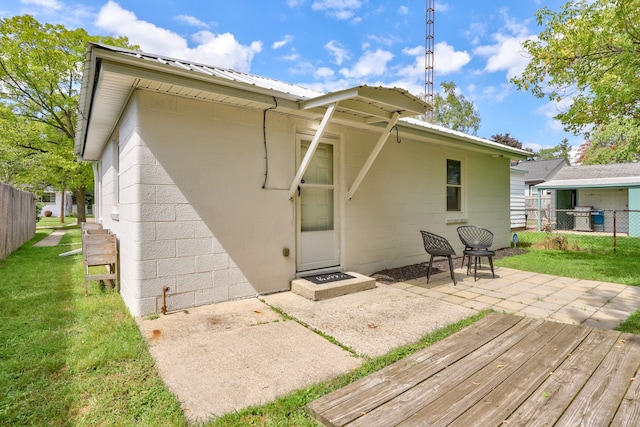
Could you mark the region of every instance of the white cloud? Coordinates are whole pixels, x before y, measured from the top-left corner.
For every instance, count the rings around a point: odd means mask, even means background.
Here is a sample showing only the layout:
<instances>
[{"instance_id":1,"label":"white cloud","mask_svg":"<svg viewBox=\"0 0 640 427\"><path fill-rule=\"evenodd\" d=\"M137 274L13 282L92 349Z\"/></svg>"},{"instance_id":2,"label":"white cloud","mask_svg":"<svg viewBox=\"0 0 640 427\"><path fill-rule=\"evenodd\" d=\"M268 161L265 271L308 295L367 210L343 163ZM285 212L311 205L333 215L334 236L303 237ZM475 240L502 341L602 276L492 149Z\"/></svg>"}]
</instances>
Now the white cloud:
<instances>
[{"instance_id":1,"label":"white cloud","mask_svg":"<svg viewBox=\"0 0 640 427\"><path fill-rule=\"evenodd\" d=\"M287 5L290 7L296 7L304 5L304 2L305 4L306 0L287 0Z\"/></svg>"},{"instance_id":2,"label":"white cloud","mask_svg":"<svg viewBox=\"0 0 640 427\"><path fill-rule=\"evenodd\" d=\"M174 18L174 19L178 21L186 24L193 27L202 28L209 28L208 24L192 16L184 15L179 15Z\"/></svg>"},{"instance_id":3,"label":"white cloud","mask_svg":"<svg viewBox=\"0 0 640 427\"><path fill-rule=\"evenodd\" d=\"M496 86L485 86L482 91L482 96L498 102L502 101L510 95L512 91L512 86L507 83L503 83Z\"/></svg>"},{"instance_id":4,"label":"white cloud","mask_svg":"<svg viewBox=\"0 0 640 427\"><path fill-rule=\"evenodd\" d=\"M483 23L474 23L470 24L469 28L464 33L468 40L470 40L473 45L479 44L481 38L486 35L487 31L487 27L486 23L482 22Z\"/></svg>"},{"instance_id":5,"label":"white cloud","mask_svg":"<svg viewBox=\"0 0 640 427\"><path fill-rule=\"evenodd\" d=\"M358 79L366 77L382 75L386 70L386 65L393 57L393 53L379 49L378 50L365 52L351 69L344 68L340 70L340 73L347 78L351 78Z\"/></svg>"},{"instance_id":6,"label":"white cloud","mask_svg":"<svg viewBox=\"0 0 640 427\"><path fill-rule=\"evenodd\" d=\"M437 1L434 3L435 11L438 12L447 12L449 9L449 4L447 3Z\"/></svg>"},{"instance_id":7,"label":"white cloud","mask_svg":"<svg viewBox=\"0 0 640 427\"><path fill-rule=\"evenodd\" d=\"M27 5L31 5L41 7L45 9L57 11L62 9L65 5L63 3L57 0L20 0L20 3Z\"/></svg>"},{"instance_id":8,"label":"white cloud","mask_svg":"<svg viewBox=\"0 0 640 427\"><path fill-rule=\"evenodd\" d=\"M283 39L279 41L274 42L271 47L273 48L271 49L278 49L292 42L293 40L293 36L289 35L285 35Z\"/></svg>"},{"instance_id":9,"label":"white cloud","mask_svg":"<svg viewBox=\"0 0 640 427\"><path fill-rule=\"evenodd\" d=\"M456 51L454 47L445 42L440 42L435 44L434 49L434 68L438 75L445 75L459 71L467 64L471 61L471 57L467 51Z\"/></svg>"},{"instance_id":10,"label":"white cloud","mask_svg":"<svg viewBox=\"0 0 640 427\"><path fill-rule=\"evenodd\" d=\"M440 76L450 74L458 71L471 61L470 55L465 51L456 51L454 47L445 42L441 42L434 45L434 70ZM425 50L424 46L417 46L413 48L405 48L402 52L407 55L415 57L413 63L398 70L399 75L416 79L424 80L425 68Z\"/></svg>"},{"instance_id":11,"label":"white cloud","mask_svg":"<svg viewBox=\"0 0 640 427\"><path fill-rule=\"evenodd\" d=\"M409 8L406 6L400 6L397 11L398 14L401 15L408 15L409 13Z\"/></svg>"},{"instance_id":12,"label":"white cloud","mask_svg":"<svg viewBox=\"0 0 640 427\"><path fill-rule=\"evenodd\" d=\"M325 79L333 77L335 73L334 72L333 70L327 67L319 67L314 73L317 78L320 78Z\"/></svg>"},{"instance_id":13,"label":"white cloud","mask_svg":"<svg viewBox=\"0 0 640 427\"><path fill-rule=\"evenodd\" d=\"M477 55L487 57L487 62L484 70L488 72L506 71L507 78L515 77L523 72L529 61L521 44L527 39L535 39L535 36L529 34L526 23L518 22L508 17L504 11L500 11L506 21L504 27L499 31L492 35L495 44L478 46L473 52Z\"/></svg>"},{"instance_id":14,"label":"white cloud","mask_svg":"<svg viewBox=\"0 0 640 427\"><path fill-rule=\"evenodd\" d=\"M139 45L143 51L194 61L214 66L232 69L245 72L249 71L254 55L262 50L262 42L254 41L249 46L239 43L231 33L219 34L215 34L208 31L201 31L194 34L192 38L198 45L193 48L189 47L187 41L181 36L169 30L157 26L147 21L139 20L133 12L124 9L118 4L110 0L99 12L95 25L102 30L118 36L127 36L131 43Z\"/></svg>"},{"instance_id":15,"label":"white cloud","mask_svg":"<svg viewBox=\"0 0 640 427\"><path fill-rule=\"evenodd\" d=\"M547 121L547 127L554 132L560 132L564 131L564 127L561 122L554 118L557 115L562 112L567 111L573 102L573 101L569 96L557 102L553 101L548 102L535 110L536 114L542 115L546 117Z\"/></svg>"},{"instance_id":16,"label":"white cloud","mask_svg":"<svg viewBox=\"0 0 640 427\"><path fill-rule=\"evenodd\" d=\"M312 10L317 11L324 11L327 15L332 16L340 20L347 20L351 18L355 15L355 11L359 9L362 5L361 0L317 0L312 3Z\"/></svg>"},{"instance_id":17,"label":"white cloud","mask_svg":"<svg viewBox=\"0 0 640 427\"><path fill-rule=\"evenodd\" d=\"M487 62L484 70L490 72L506 71L507 79L521 74L526 67L529 61L522 46L523 38L502 35L497 33L494 37L497 43L492 45L478 46L473 52L478 55L487 57Z\"/></svg>"},{"instance_id":18,"label":"white cloud","mask_svg":"<svg viewBox=\"0 0 640 427\"><path fill-rule=\"evenodd\" d=\"M294 52L289 55L284 56L283 59L286 61L297 61L302 57L296 52Z\"/></svg>"},{"instance_id":19,"label":"white cloud","mask_svg":"<svg viewBox=\"0 0 640 427\"><path fill-rule=\"evenodd\" d=\"M351 55L340 43L335 40L331 40L324 46L334 58L333 62L341 66L344 61L350 59Z\"/></svg>"}]
</instances>

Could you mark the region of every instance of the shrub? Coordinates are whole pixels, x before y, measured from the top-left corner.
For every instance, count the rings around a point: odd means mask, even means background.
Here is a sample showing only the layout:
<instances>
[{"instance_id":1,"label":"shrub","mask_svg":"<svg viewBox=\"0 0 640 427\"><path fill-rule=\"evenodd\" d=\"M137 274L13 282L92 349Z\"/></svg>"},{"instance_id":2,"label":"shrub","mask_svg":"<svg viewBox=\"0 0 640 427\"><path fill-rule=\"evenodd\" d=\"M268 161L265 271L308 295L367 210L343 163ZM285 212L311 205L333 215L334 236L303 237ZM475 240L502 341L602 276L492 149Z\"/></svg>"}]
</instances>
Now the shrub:
<instances>
[{"instance_id":1,"label":"shrub","mask_svg":"<svg viewBox=\"0 0 640 427\"><path fill-rule=\"evenodd\" d=\"M44 216L47 217L51 217L52 215L52 211L48 210L45 210L44 212Z\"/></svg>"}]
</instances>

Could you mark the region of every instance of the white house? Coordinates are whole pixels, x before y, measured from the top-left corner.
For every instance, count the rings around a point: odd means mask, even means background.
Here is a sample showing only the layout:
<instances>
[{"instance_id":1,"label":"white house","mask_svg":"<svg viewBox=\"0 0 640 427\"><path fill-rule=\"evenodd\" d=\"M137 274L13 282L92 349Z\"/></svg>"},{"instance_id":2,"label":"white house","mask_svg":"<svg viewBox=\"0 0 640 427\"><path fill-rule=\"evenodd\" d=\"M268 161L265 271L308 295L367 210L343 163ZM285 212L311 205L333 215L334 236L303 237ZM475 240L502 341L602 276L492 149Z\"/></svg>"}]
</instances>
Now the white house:
<instances>
[{"instance_id":1,"label":"white house","mask_svg":"<svg viewBox=\"0 0 640 427\"><path fill-rule=\"evenodd\" d=\"M526 228L527 224L526 206L525 199L525 176L528 172L524 170L512 167L510 168L510 196L511 218L511 229Z\"/></svg>"},{"instance_id":2,"label":"white house","mask_svg":"<svg viewBox=\"0 0 640 427\"><path fill-rule=\"evenodd\" d=\"M419 231L423 229L445 236L459 250L463 249L455 229L462 224L485 226L495 232L495 248L510 245L510 159L525 159L530 153L408 118L425 112L427 104L402 89L361 86L326 94L271 79L170 58L89 43L82 86L75 151L81 160L94 162L97 220L119 237L121 295L134 316L159 312L163 286L168 286L168 309L179 309L288 290L292 279L318 271L353 271L368 275L378 270L421 262L427 258Z\"/></svg>"},{"instance_id":3,"label":"white house","mask_svg":"<svg viewBox=\"0 0 640 427\"><path fill-rule=\"evenodd\" d=\"M42 203L42 214L46 211L50 211L53 217L59 217L62 210L63 197L62 196L62 191L55 190L51 187L47 187L39 198L39 202ZM69 215L77 211L77 206L73 202L73 193L70 191L65 191L64 197L65 209L65 215Z\"/></svg>"}]
</instances>

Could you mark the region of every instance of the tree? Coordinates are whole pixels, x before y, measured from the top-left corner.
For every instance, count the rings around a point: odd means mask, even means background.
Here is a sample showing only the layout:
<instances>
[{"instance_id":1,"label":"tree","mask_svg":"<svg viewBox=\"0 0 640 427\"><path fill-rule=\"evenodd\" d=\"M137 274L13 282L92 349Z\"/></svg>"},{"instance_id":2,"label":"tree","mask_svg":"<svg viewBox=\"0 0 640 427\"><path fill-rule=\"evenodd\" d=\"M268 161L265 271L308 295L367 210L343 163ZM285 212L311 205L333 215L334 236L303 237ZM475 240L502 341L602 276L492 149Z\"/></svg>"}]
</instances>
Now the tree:
<instances>
[{"instance_id":1,"label":"tree","mask_svg":"<svg viewBox=\"0 0 640 427\"><path fill-rule=\"evenodd\" d=\"M559 144L553 147L540 149L539 151L535 153L535 160L547 160L565 158L570 161L570 153L572 148L569 144L568 138L564 138Z\"/></svg>"},{"instance_id":2,"label":"tree","mask_svg":"<svg viewBox=\"0 0 640 427\"><path fill-rule=\"evenodd\" d=\"M457 87L454 82L442 82L440 86L443 88L444 96L438 93L434 94L434 101L431 122L438 125L454 130L475 135L477 134L481 121L479 114L472 101L468 101L462 94L456 93Z\"/></svg>"},{"instance_id":3,"label":"tree","mask_svg":"<svg viewBox=\"0 0 640 427\"><path fill-rule=\"evenodd\" d=\"M598 164L621 163L630 162L640 160L640 124L636 123L633 119L626 118L624 119L617 119L606 125L601 126L593 133L589 142L582 147L581 160L582 164Z\"/></svg>"},{"instance_id":4,"label":"tree","mask_svg":"<svg viewBox=\"0 0 640 427\"><path fill-rule=\"evenodd\" d=\"M86 43L90 41L125 47L130 47L126 38L91 36L83 29L69 30L60 25L42 24L29 15L0 19L0 101L5 107L3 113L4 127L17 122L24 131L19 134L0 138L0 144L8 144L25 155L37 159L37 163L47 172L41 178L61 190L69 188L75 192L78 203L78 221L85 221L84 199L86 188L92 185L91 164L78 162L73 154L78 99L85 57Z\"/></svg>"},{"instance_id":5,"label":"tree","mask_svg":"<svg viewBox=\"0 0 640 427\"><path fill-rule=\"evenodd\" d=\"M500 134L492 135L491 138L492 141L497 142L501 144L520 149L522 149L522 145L523 146L521 142L515 138L511 137L509 133L505 133L507 134Z\"/></svg>"},{"instance_id":6,"label":"tree","mask_svg":"<svg viewBox=\"0 0 640 427\"><path fill-rule=\"evenodd\" d=\"M523 48L532 57L523 74L510 80L520 89L531 91L535 96L557 102L567 99L571 101L571 107L556 116L564 125L567 130L577 133L590 130L616 119L628 118L636 121L640 119L640 86L637 82L640 71L640 28L637 24L640 20L640 0L599 0L591 1L582 0L566 2L559 12L554 12L545 7L536 12L537 24L544 27L538 38L524 41Z\"/></svg>"}]
</instances>

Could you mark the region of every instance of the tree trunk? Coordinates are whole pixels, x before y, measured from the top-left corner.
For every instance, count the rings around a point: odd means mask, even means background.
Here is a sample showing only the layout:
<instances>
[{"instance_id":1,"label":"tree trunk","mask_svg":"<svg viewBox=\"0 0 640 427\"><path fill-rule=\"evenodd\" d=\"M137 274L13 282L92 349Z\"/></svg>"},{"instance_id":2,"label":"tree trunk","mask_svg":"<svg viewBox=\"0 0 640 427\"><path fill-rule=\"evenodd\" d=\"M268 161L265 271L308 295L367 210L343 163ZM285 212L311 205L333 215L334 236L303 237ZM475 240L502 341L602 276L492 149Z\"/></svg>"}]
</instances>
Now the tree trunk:
<instances>
[{"instance_id":1,"label":"tree trunk","mask_svg":"<svg viewBox=\"0 0 640 427\"><path fill-rule=\"evenodd\" d=\"M61 202L59 218L60 218L60 223L63 224L64 224L65 214L65 189L63 188L61 192Z\"/></svg>"},{"instance_id":2,"label":"tree trunk","mask_svg":"<svg viewBox=\"0 0 640 427\"><path fill-rule=\"evenodd\" d=\"M83 223L81 222L86 222L86 189L83 187L75 189L77 208L77 220L78 224Z\"/></svg>"}]
</instances>

